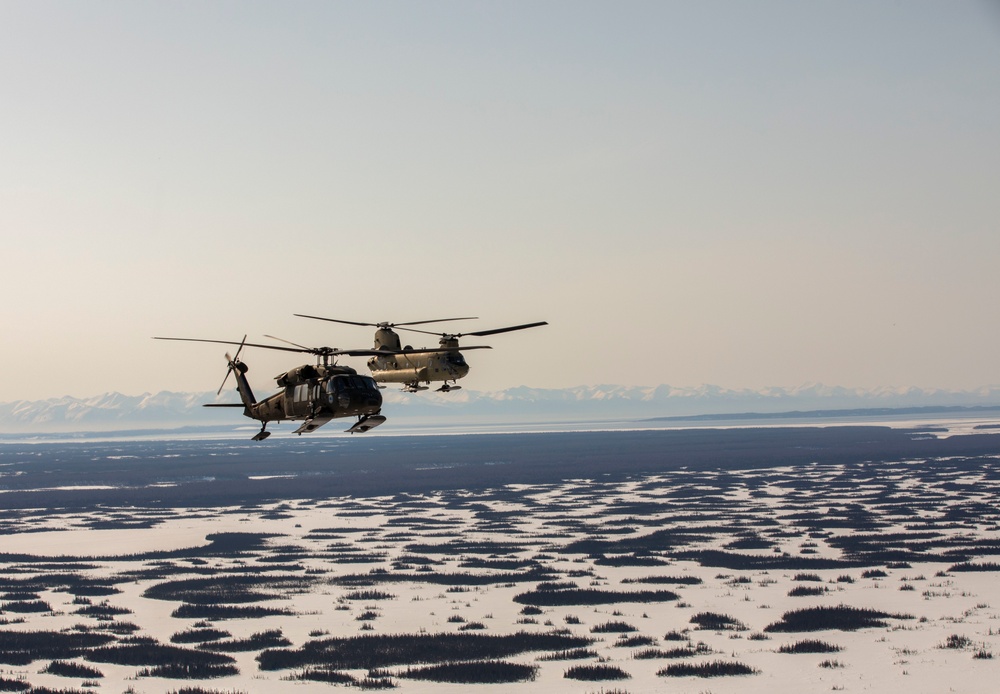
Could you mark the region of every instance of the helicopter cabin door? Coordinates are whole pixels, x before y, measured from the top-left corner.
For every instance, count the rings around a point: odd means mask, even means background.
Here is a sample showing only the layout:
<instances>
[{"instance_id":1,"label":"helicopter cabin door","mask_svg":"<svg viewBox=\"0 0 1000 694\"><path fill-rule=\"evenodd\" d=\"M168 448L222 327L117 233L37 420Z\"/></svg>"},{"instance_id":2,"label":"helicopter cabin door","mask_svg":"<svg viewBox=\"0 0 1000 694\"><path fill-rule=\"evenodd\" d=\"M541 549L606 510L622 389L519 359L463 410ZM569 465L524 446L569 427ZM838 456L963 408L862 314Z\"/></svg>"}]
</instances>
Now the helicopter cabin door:
<instances>
[{"instance_id":1,"label":"helicopter cabin door","mask_svg":"<svg viewBox=\"0 0 1000 694\"><path fill-rule=\"evenodd\" d=\"M314 411L314 402L319 398L319 386L307 384L300 384L286 388L286 412L290 415L296 417L307 417L312 415Z\"/></svg>"}]
</instances>

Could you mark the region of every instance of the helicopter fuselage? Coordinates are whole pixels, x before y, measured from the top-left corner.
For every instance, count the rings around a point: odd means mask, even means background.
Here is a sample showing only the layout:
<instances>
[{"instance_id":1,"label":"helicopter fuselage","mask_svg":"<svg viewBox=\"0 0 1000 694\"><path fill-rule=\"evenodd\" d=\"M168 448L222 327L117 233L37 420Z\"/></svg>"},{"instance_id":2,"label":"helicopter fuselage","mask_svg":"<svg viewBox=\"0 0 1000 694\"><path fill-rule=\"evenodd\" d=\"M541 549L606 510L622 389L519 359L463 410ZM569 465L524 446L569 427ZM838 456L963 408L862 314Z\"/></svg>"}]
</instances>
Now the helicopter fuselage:
<instances>
[{"instance_id":1,"label":"helicopter fuselage","mask_svg":"<svg viewBox=\"0 0 1000 694\"><path fill-rule=\"evenodd\" d=\"M379 329L375 335L374 348L397 351L401 353L374 356L366 362L374 379L379 382L411 384L419 382L442 381L455 381L469 374L469 366L458 346L458 339L441 338L440 343L441 351L422 351L408 354L409 347L401 347L398 334L389 329Z\"/></svg>"},{"instance_id":2,"label":"helicopter fuselage","mask_svg":"<svg viewBox=\"0 0 1000 694\"><path fill-rule=\"evenodd\" d=\"M304 365L277 377L278 385L283 387L282 391L246 408L245 415L264 422L321 418L326 419L355 416L375 415L379 413L382 403L382 396L375 382L371 377L359 375L349 367Z\"/></svg>"},{"instance_id":3,"label":"helicopter fuselage","mask_svg":"<svg viewBox=\"0 0 1000 694\"><path fill-rule=\"evenodd\" d=\"M469 366L461 352L442 350L443 351L410 355L405 354L381 357L373 357L367 362L373 378L378 382L405 383L439 381L455 381L469 374Z\"/></svg>"}]
</instances>

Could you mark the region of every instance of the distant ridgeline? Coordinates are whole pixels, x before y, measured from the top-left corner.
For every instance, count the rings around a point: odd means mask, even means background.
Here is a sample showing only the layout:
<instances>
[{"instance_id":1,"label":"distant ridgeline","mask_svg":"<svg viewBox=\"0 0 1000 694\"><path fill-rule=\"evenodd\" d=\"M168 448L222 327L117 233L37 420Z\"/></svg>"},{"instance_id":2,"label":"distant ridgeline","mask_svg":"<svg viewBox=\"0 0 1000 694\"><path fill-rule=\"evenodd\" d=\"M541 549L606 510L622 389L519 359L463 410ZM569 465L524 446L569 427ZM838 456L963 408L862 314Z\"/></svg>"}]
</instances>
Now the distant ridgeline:
<instances>
[{"instance_id":1,"label":"distant ridgeline","mask_svg":"<svg viewBox=\"0 0 1000 694\"><path fill-rule=\"evenodd\" d=\"M384 412L391 422L433 422L457 424L493 421L498 423L534 421L552 422L599 419L708 419L726 415L727 420L772 417L826 418L839 416L924 415L952 411L959 413L1000 409L1000 386L970 391L925 390L916 388L859 390L816 385L792 389L733 390L712 386L689 388L604 385L557 389L521 387L492 392L466 390L448 393L404 393L392 388L384 390ZM225 393L220 399L213 393L164 392L134 396L111 393L88 398L63 397L44 400L0 403L0 433L12 434L108 431L188 427L231 426L251 422L240 416L238 410L201 408L207 402L235 402L234 393Z\"/></svg>"}]
</instances>

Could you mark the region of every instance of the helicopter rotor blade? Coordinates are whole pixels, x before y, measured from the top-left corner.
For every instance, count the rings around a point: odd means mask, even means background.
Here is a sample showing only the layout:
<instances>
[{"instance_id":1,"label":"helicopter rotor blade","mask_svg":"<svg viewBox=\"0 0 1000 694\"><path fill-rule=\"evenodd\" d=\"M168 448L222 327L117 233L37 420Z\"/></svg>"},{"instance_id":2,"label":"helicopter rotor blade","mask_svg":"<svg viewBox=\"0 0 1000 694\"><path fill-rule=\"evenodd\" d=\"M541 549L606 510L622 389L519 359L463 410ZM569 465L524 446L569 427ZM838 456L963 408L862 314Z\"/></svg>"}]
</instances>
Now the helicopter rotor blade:
<instances>
[{"instance_id":1,"label":"helicopter rotor blade","mask_svg":"<svg viewBox=\"0 0 1000 694\"><path fill-rule=\"evenodd\" d=\"M476 320L478 317L464 317L426 320L418 321L393 323L388 321L377 323L358 322L345 320L301 314L292 314L298 317L302 317L350 325L383 328L392 328L400 326L417 325L442 322L472 320Z\"/></svg>"},{"instance_id":2,"label":"helicopter rotor blade","mask_svg":"<svg viewBox=\"0 0 1000 694\"><path fill-rule=\"evenodd\" d=\"M247 336L245 333L236 352L236 355L230 361L234 362L238 360L244 346L246 342ZM228 359L228 352L227 355Z\"/></svg>"},{"instance_id":3,"label":"helicopter rotor blade","mask_svg":"<svg viewBox=\"0 0 1000 694\"><path fill-rule=\"evenodd\" d=\"M292 345L301 349L305 350L309 350L310 348L298 344L285 339L270 335L265 334L264 337L286 343L287 344Z\"/></svg>"},{"instance_id":4,"label":"helicopter rotor blade","mask_svg":"<svg viewBox=\"0 0 1000 694\"><path fill-rule=\"evenodd\" d=\"M290 352L312 354L318 356L380 356L439 352L440 348L416 350L393 350L364 348L366 349L340 349L329 347L308 348L303 346L289 347L256 343L241 342L194 338L164 337L156 337L152 339L179 341L200 342L231 345L239 345L241 351L243 346Z\"/></svg>"},{"instance_id":5,"label":"helicopter rotor blade","mask_svg":"<svg viewBox=\"0 0 1000 694\"><path fill-rule=\"evenodd\" d=\"M202 342L219 344L236 345L244 346L292 352L300 352L311 353L316 350L305 348L296 348L254 343L229 341L207 339L191 338L163 337L155 337L152 339L165 340L197 342Z\"/></svg>"},{"instance_id":6,"label":"helicopter rotor blade","mask_svg":"<svg viewBox=\"0 0 1000 694\"><path fill-rule=\"evenodd\" d=\"M496 329L454 334L433 332L411 328L401 328L404 330L438 336L444 338L460 338L464 336L475 336L479 337L526 329L549 324L545 321L538 322Z\"/></svg>"},{"instance_id":7,"label":"helicopter rotor blade","mask_svg":"<svg viewBox=\"0 0 1000 694\"><path fill-rule=\"evenodd\" d=\"M319 320L366 327L379 327L378 324L358 322L336 319L316 316L301 314L292 314L297 317L302 317Z\"/></svg>"},{"instance_id":8,"label":"helicopter rotor blade","mask_svg":"<svg viewBox=\"0 0 1000 694\"><path fill-rule=\"evenodd\" d=\"M536 327L549 324L545 321L541 321L532 323L496 329L480 331L466 333L463 335L480 336L485 336L520 330Z\"/></svg>"},{"instance_id":9,"label":"helicopter rotor blade","mask_svg":"<svg viewBox=\"0 0 1000 694\"><path fill-rule=\"evenodd\" d=\"M432 323L456 321L473 320L478 320L478 317L460 317L458 318L454 318L438 319L418 321L389 324L391 327L400 326L418 325Z\"/></svg>"}]
</instances>

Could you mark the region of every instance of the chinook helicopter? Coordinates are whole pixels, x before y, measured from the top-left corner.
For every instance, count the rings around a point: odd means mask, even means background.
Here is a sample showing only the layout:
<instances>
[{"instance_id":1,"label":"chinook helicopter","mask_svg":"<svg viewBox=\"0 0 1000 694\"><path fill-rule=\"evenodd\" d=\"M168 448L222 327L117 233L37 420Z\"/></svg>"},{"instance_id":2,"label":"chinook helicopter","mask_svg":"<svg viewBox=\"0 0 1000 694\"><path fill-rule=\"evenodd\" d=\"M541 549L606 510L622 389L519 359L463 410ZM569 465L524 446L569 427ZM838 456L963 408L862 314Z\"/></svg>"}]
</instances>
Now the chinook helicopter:
<instances>
[{"instance_id":1,"label":"chinook helicopter","mask_svg":"<svg viewBox=\"0 0 1000 694\"><path fill-rule=\"evenodd\" d=\"M476 349L492 349L488 346L459 346L458 339L464 336L480 337L547 325L545 321L494 329L463 333L439 333L408 327L423 324L477 319L473 317L439 319L400 323L383 322L379 323L365 323L300 314L294 316L358 326L375 327L374 344L375 355L367 363L374 379L380 383L402 383L404 392L415 392L429 389L419 383L443 382L437 392L448 392L462 388L455 382L468 374L470 368L461 351ZM399 335L392 329L397 328L408 331L438 336L440 347L414 350L408 346L402 347Z\"/></svg>"},{"instance_id":2,"label":"chinook helicopter","mask_svg":"<svg viewBox=\"0 0 1000 694\"><path fill-rule=\"evenodd\" d=\"M242 404L206 404L205 407L244 407L243 415L262 422L260 431L251 439L255 441L262 441L270 435L265 426L271 421L299 420L303 422L294 433L300 434L311 432L335 418L358 417L357 422L346 431L352 433L364 433L386 421L386 417L380 414L382 396L376 383L371 377L360 375L352 368L335 364L336 356L367 356L378 354L375 350L340 350L328 347L314 348L288 343L292 347L247 343L245 335L241 342L187 338L159 337L153 339L213 343L239 346L234 357L226 353L228 370L217 394L222 392L230 374L234 374ZM312 354L317 357L316 365L306 364L276 376L276 383L282 390L261 401L256 400L245 375L249 368L239 357L244 346Z\"/></svg>"}]
</instances>

